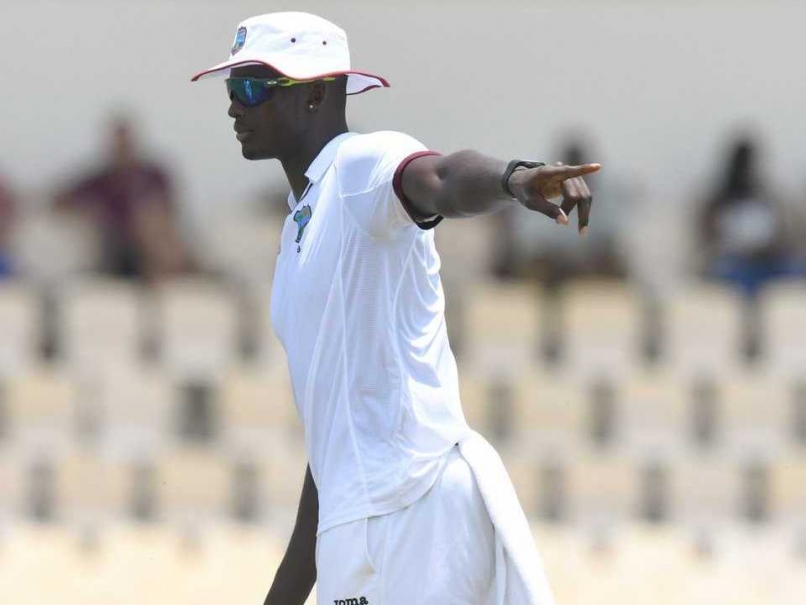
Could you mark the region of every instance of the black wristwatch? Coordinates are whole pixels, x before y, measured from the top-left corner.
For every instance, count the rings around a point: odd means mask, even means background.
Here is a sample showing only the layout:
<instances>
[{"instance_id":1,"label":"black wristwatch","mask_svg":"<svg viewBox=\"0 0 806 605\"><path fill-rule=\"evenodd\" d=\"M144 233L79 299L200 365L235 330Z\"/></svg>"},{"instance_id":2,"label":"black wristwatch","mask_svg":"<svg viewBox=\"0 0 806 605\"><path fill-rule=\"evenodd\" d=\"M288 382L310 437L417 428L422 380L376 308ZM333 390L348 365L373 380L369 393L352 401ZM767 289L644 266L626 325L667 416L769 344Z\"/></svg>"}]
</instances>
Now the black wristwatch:
<instances>
[{"instance_id":1,"label":"black wristwatch","mask_svg":"<svg viewBox=\"0 0 806 605\"><path fill-rule=\"evenodd\" d=\"M508 182L513 172L519 167L534 168L545 166L545 163L532 161L520 160L511 160L508 164L506 169L501 179L501 186L504 192L513 198L516 197L509 188Z\"/></svg>"}]
</instances>

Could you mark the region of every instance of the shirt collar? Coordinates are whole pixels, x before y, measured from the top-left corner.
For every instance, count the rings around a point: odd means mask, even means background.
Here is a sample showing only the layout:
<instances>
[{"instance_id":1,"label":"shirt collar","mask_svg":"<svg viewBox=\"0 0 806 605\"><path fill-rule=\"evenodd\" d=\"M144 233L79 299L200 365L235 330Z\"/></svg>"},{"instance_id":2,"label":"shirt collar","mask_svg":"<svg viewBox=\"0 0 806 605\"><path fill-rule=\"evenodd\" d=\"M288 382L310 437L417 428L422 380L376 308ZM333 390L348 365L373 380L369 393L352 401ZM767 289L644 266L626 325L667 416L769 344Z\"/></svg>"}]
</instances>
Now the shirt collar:
<instances>
[{"instance_id":1,"label":"shirt collar","mask_svg":"<svg viewBox=\"0 0 806 605\"><path fill-rule=\"evenodd\" d=\"M357 134L353 132L347 132L339 135L330 140L324 147L306 170L305 175L311 184L318 183L322 178L334 161L337 152L341 144L346 140ZM291 209L295 208L297 200L294 200L293 192L289 195L288 202Z\"/></svg>"},{"instance_id":2,"label":"shirt collar","mask_svg":"<svg viewBox=\"0 0 806 605\"><path fill-rule=\"evenodd\" d=\"M347 132L339 135L329 141L313 161L304 174L311 182L316 183L321 179L334 160L340 144L358 133Z\"/></svg>"}]
</instances>

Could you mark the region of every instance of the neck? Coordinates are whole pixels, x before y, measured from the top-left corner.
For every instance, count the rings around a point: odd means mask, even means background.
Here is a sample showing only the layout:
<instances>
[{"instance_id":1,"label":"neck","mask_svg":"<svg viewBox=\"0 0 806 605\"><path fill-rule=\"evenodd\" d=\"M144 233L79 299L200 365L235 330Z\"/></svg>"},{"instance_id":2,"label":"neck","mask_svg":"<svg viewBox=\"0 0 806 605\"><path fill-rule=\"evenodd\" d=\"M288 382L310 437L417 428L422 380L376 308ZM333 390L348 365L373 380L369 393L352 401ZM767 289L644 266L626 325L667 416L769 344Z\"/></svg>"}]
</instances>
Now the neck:
<instances>
[{"instance_id":1,"label":"neck","mask_svg":"<svg viewBox=\"0 0 806 605\"><path fill-rule=\"evenodd\" d=\"M305 172L322 150L332 139L349 131L345 120L331 127L317 131L310 136L295 150L293 154L280 160L288 181L296 199L299 200L308 184Z\"/></svg>"}]
</instances>

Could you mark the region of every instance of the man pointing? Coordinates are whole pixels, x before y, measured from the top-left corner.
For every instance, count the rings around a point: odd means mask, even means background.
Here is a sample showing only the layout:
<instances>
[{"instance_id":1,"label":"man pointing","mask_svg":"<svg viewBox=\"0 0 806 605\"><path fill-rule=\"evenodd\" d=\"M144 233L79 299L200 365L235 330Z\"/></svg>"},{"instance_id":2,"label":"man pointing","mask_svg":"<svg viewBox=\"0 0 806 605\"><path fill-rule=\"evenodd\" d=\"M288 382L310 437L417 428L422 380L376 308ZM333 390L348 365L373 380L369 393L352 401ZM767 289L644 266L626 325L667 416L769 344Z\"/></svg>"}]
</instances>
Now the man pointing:
<instances>
[{"instance_id":1,"label":"man pointing","mask_svg":"<svg viewBox=\"0 0 806 605\"><path fill-rule=\"evenodd\" d=\"M442 156L401 132L353 133L345 119L346 96L389 85L382 77L351 69L346 34L334 24L308 13L289 12L256 16L239 24L228 60L195 76L224 75L230 103L229 112L245 159L281 161L291 189L272 291L271 313L274 329L286 352L296 405L304 426L308 463L294 533L266 600L266 605L303 605L316 581L319 603L365 603L369 605L547 603L552 601L530 536L524 547L522 512L495 453L467 424L460 403L456 362L449 346L444 317L444 298L432 229L444 219L485 214L519 203L566 226L572 209L577 208L579 233L587 230L592 196L582 176L597 171L600 165L550 166L523 160L501 161L470 150ZM506 523L502 510L517 510L516 521Z\"/></svg>"}]
</instances>

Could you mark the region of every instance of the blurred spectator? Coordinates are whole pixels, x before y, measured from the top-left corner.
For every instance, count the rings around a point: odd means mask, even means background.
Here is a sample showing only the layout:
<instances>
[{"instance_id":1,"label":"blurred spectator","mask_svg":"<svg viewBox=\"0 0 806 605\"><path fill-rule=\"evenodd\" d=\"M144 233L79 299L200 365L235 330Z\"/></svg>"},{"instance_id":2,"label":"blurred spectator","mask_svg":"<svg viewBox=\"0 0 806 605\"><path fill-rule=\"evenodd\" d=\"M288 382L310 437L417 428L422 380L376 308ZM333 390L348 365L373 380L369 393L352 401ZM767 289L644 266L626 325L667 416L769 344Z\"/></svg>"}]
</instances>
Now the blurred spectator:
<instances>
[{"instance_id":1,"label":"blurred spectator","mask_svg":"<svg viewBox=\"0 0 806 605\"><path fill-rule=\"evenodd\" d=\"M0 176L0 279L8 277L13 274L13 264L11 256L11 241L13 234L13 225L15 217L15 199L10 187Z\"/></svg>"},{"instance_id":2,"label":"blurred spectator","mask_svg":"<svg viewBox=\"0 0 806 605\"><path fill-rule=\"evenodd\" d=\"M731 148L722 181L704 207L698 223L700 249L704 256L704 273L708 277L733 283L750 299L754 298L766 283L777 278L794 276L803 272L797 268L792 238L787 231L788 220L784 206L776 199L759 168L756 142L752 137L744 136L738 139Z\"/></svg>"},{"instance_id":3,"label":"blurred spectator","mask_svg":"<svg viewBox=\"0 0 806 605\"><path fill-rule=\"evenodd\" d=\"M497 239L498 250L494 264L494 272L500 277L512 277L534 279L552 289L570 280L586 276L621 278L626 276L626 257L619 231L624 211L615 207L626 202L624 195L618 195L598 173L586 177L593 194L593 202L589 232L585 238L578 236L576 211L568 228L561 228L545 216L517 207L498 214L500 235ZM565 140L560 156L562 163L574 165L592 161L593 156L582 138L570 137Z\"/></svg>"},{"instance_id":4,"label":"blurred spectator","mask_svg":"<svg viewBox=\"0 0 806 605\"><path fill-rule=\"evenodd\" d=\"M108 163L95 172L81 178L77 182L56 196L57 209L84 213L97 226L102 246L101 270L119 277L144 279L150 281L158 280L187 270L189 266L188 253L180 237L172 183L166 171L156 164L141 157L132 124L126 119L118 118L111 121L108 139Z\"/></svg>"}]
</instances>

